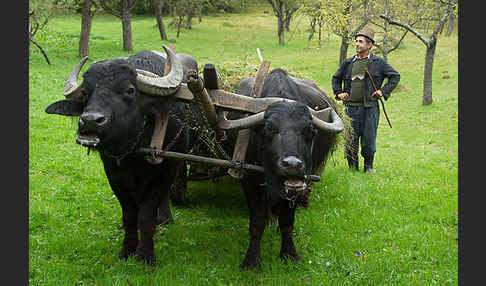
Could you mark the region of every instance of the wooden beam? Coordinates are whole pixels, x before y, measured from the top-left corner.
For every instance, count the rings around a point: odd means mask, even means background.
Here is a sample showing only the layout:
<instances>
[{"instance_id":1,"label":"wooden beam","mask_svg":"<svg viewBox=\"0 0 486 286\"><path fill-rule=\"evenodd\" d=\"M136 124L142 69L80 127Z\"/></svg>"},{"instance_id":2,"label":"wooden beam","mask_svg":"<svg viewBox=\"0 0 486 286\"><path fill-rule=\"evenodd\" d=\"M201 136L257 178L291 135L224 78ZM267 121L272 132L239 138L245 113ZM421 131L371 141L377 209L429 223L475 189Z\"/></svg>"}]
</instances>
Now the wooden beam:
<instances>
[{"instance_id":1,"label":"wooden beam","mask_svg":"<svg viewBox=\"0 0 486 286\"><path fill-rule=\"evenodd\" d=\"M198 98L202 104L204 110L203 110L210 126L216 133L218 139L222 138L222 132L219 128L217 122L217 116L215 107L208 93L208 92L204 86L203 82L195 70L190 70L187 74L188 81L187 86L192 93L195 98Z\"/></svg>"},{"instance_id":2,"label":"wooden beam","mask_svg":"<svg viewBox=\"0 0 486 286\"><path fill-rule=\"evenodd\" d=\"M264 172L264 168L258 165L243 163L237 163L232 161L212 158L182 153L177 152L160 150L156 150L149 148L138 148L137 153L159 157L159 156L181 160L185 160L198 162L206 164L222 166L224 167L241 168L252 171L259 172ZM320 177L316 175L311 175L307 178L314 182L320 181Z\"/></svg>"},{"instance_id":3,"label":"wooden beam","mask_svg":"<svg viewBox=\"0 0 486 286\"><path fill-rule=\"evenodd\" d=\"M252 130L247 128L239 131L237 136L233 153L232 161L244 162L246 157L251 131ZM257 49L258 54L261 61L261 64L259 69L251 92L252 96L256 98L260 98L266 76L268 72L270 65L270 61L264 61L261 56L259 49ZM240 179L243 178L244 174L241 169L229 168L227 173L234 178Z\"/></svg>"},{"instance_id":4,"label":"wooden beam","mask_svg":"<svg viewBox=\"0 0 486 286\"><path fill-rule=\"evenodd\" d=\"M168 123L168 113L155 113L155 123L154 130L152 135L150 147L158 150L162 150L162 148L164 141ZM145 156L145 160L151 164L159 164L163 162L163 157L159 157ZM170 60L167 56L165 63L164 71L164 75L167 75L170 71L171 67ZM169 45L169 47L175 54L176 50L175 45L171 44L173 45Z\"/></svg>"}]
</instances>

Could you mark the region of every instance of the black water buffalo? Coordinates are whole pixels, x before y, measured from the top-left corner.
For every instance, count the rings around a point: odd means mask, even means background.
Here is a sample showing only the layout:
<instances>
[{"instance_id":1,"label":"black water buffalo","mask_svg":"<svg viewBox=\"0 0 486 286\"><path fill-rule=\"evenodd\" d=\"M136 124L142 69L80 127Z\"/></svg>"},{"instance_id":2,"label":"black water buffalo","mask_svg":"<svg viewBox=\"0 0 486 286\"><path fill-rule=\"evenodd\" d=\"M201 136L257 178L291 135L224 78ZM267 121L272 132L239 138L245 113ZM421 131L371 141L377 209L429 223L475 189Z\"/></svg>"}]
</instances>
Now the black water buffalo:
<instances>
[{"instance_id":1,"label":"black water buffalo","mask_svg":"<svg viewBox=\"0 0 486 286\"><path fill-rule=\"evenodd\" d=\"M272 216L278 217L279 228L281 235L281 245L280 256L282 260L290 258L296 261L300 260L293 242L292 235L294 225L295 207L300 204L305 203L310 191L309 175L319 175L324 168L327 158L331 154L336 142L337 133L343 130L343 122L334 110L333 103L313 82L289 76L283 69L274 69L265 79L261 97L275 97L289 99L297 102L275 102L267 107L262 120L252 127L246 158L247 163L263 165L265 173L249 172L241 181L249 210L249 224L250 242L241 269L260 267L260 241L268 219ZM314 118L308 108L321 110L331 107L330 118L331 124ZM246 78L239 83L238 93L250 96L254 83L254 78ZM231 114L227 118L234 119L240 117ZM229 135L234 142L236 132ZM233 148L230 142L229 151Z\"/></svg>"},{"instance_id":2,"label":"black water buffalo","mask_svg":"<svg viewBox=\"0 0 486 286\"><path fill-rule=\"evenodd\" d=\"M164 46L171 65L170 72L164 77L165 55L155 51L143 51L129 57L106 60L93 63L83 75L83 84L77 85L78 75L86 58L81 61L70 74L65 86L65 95L68 99L57 101L46 108L47 113L79 117L76 142L99 152L108 181L122 208L122 218L125 234L119 258L125 259L130 255L135 255L136 259L152 264L156 261L153 238L156 225L162 218L171 219L169 204L169 190L184 162L166 158L161 164L150 164L144 159L144 155L135 152L139 146L150 146L155 123L154 114L169 113L169 119L163 148L172 143L171 150L184 153L189 151L192 139L190 132L180 126L186 110L183 103L175 101L170 95L175 92L183 79L183 75L190 69L197 70L197 64L192 56L182 54L176 55ZM159 99L150 103L144 102L155 97ZM158 222L157 209L160 205ZM140 241L137 235L140 229ZM180 175L186 175L183 170Z\"/></svg>"}]
</instances>

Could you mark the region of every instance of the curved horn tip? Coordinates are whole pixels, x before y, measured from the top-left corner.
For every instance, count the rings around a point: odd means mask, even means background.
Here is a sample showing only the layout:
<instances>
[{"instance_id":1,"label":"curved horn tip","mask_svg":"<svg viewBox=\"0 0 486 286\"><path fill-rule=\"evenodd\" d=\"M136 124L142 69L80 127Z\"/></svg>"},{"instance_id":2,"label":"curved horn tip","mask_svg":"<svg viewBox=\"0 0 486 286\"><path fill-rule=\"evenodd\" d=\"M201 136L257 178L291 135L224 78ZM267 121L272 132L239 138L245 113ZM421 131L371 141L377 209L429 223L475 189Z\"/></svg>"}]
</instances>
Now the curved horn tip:
<instances>
[{"instance_id":1,"label":"curved horn tip","mask_svg":"<svg viewBox=\"0 0 486 286\"><path fill-rule=\"evenodd\" d=\"M162 47L166 52L167 53L169 53L169 51L173 53L175 52L171 50L169 46L168 48L168 46L163 44Z\"/></svg>"}]
</instances>

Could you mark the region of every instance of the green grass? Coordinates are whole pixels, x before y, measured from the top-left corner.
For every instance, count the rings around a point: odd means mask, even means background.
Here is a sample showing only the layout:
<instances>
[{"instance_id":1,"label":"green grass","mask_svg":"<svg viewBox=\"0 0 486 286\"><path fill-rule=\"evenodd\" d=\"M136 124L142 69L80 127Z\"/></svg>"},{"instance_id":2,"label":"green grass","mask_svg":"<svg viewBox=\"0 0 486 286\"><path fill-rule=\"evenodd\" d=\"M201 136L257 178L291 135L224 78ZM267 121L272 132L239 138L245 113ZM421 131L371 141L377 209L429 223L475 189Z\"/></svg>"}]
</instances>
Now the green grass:
<instances>
[{"instance_id":1,"label":"green grass","mask_svg":"<svg viewBox=\"0 0 486 286\"><path fill-rule=\"evenodd\" d=\"M77 42L80 26L80 15L65 15L50 22L51 39L44 35L39 41L47 49L52 65L47 65L41 54L32 46L29 61L29 280L31 285L128 285L127 278L134 285L458 285L458 218L458 140L457 35L439 38L433 73L433 105L421 106L425 46L412 36L408 36L400 49L389 56L389 61L401 74L401 83L386 104L393 128L389 128L383 115L379 126L375 164L377 174L371 175L347 171L341 145L333 155L319 181L314 185L309 209L297 210L295 229L296 246L302 258L301 264L283 263L279 260L280 237L274 224L267 228L262 241L263 271L243 272L238 269L248 245L248 218L245 200L240 185L227 177L215 182L189 183L188 204L172 208L176 223L160 228L156 235L156 254L159 262L155 268L128 261L119 261L117 255L122 243L121 209L108 184L98 154L86 155L86 149L75 143L76 120L64 117L48 115L43 111L51 102L61 99L65 77L78 61ZM322 47L318 50L316 42L307 43L303 19L289 44L281 48L277 43L276 20L267 4L252 6L249 13L212 15L206 17L191 30L183 30L176 43L177 51L194 55L200 65L212 63L223 68L229 67L236 77L245 77L244 71L255 73L251 66L258 67L256 48L260 48L265 59L271 61L272 68L282 67L316 81L326 92L331 93L331 77L337 68L339 41L335 36L325 36ZM108 15L100 14L94 18L89 62L131 54L122 50L121 24L118 19ZM136 16L132 23L134 52L146 49L162 49L154 18ZM169 38L175 38L175 30L168 29ZM447 73L449 79L440 78Z\"/></svg>"}]
</instances>

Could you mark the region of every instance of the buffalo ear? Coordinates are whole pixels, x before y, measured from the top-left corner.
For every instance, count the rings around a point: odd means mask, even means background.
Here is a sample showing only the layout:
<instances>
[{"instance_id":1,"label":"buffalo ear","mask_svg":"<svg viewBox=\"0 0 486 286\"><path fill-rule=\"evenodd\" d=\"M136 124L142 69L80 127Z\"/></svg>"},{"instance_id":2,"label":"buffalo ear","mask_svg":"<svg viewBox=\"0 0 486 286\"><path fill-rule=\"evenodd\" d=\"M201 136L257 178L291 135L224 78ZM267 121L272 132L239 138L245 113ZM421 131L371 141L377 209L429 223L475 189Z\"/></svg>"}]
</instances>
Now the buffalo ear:
<instances>
[{"instance_id":1,"label":"buffalo ear","mask_svg":"<svg viewBox=\"0 0 486 286\"><path fill-rule=\"evenodd\" d=\"M66 99L68 100L61 100L53 103L46 108L45 112L49 114L55 114L69 116L80 116L82 113L84 109L85 105L85 103L77 101Z\"/></svg>"}]
</instances>

